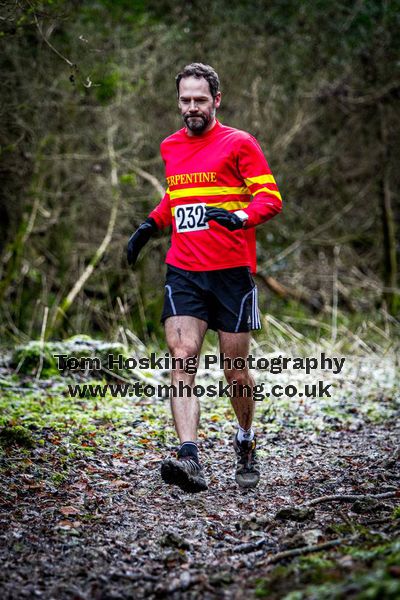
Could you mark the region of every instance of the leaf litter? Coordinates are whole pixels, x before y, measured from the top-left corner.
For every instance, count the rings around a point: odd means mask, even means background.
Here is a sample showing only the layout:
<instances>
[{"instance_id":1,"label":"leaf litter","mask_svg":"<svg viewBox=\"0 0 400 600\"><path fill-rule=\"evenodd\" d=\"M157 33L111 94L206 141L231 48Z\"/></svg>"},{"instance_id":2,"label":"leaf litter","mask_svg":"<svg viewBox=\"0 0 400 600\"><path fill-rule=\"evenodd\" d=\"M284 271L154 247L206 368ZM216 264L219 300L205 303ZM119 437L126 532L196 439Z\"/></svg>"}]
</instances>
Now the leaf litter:
<instances>
[{"instance_id":1,"label":"leaf litter","mask_svg":"<svg viewBox=\"0 0 400 600\"><path fill-rule=\"evenodd\" d=\"M337 378L335 394L330 399L291 399L284 397L257 403L256 422L263 476L257 490L241 491L234 482L233 415L227 399L203 399L199 448L209 484L208 492L192 496L161 482L159 462L177 448L168 405L162 400L111 398L69 398L65 393L67 382L78 381L71 373L37 380L31 373L15 375L15 367L5 364L0 369L2 383L0 516L1 596L5 600L18 598L93 599L162 598L226 598L259 597L328 598L379 590L400 592L397 542L400 526L399 399L393 356L363 356L350 359L346 372ZM218 372L199 373L199 383L221 376ZM290 384L304 383L304 377L290 373ZM269 376L277 384L287 376Z\"/></svg>"}]
</instances>

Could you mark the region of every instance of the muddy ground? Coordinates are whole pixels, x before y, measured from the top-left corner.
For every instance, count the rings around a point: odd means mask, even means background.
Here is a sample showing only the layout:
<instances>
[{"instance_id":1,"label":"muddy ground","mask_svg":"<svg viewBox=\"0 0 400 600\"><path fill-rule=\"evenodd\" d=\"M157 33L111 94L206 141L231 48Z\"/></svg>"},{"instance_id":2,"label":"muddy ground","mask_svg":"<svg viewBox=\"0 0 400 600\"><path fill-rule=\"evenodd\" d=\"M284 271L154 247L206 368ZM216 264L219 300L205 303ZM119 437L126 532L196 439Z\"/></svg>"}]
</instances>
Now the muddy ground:
<instances>
[{"instance_id":1,"label":"muddy ground","mask_svg":"<svg viewBox=\"0 0 400 600\"><path fill-rule=\"evenodd\" d=\"M160 461L177 450L167 403L145 399L129 405L122 399L69 398L65 388L65 377L34 377L3 365L0 371L2 387L0 441L0 561L0 599L39 598L50 600L121 600L131 598L284 598L292 600L307 598L400 598L400 437L399 402L389 384L379 392L383 377L373 384L368 371L354 379L350 402L337 401L345 396L345 388L327 404L281 400L272 407L259 402L256 421L262 477L257 490L241 491L234 482L233 420L228 401L204 404L199 452L209 482L209 491L192 495L161 482Z\"/></svg>"}]
</instances>

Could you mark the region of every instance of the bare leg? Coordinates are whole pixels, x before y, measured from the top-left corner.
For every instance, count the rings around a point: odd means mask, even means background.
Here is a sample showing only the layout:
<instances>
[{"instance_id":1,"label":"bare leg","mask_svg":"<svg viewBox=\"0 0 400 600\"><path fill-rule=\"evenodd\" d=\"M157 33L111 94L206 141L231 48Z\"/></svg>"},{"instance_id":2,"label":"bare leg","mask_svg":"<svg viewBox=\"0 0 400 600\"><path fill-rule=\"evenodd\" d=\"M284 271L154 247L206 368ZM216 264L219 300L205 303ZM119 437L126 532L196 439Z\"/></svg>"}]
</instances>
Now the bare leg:
<instances>
[{"instance_id":1,"label":"bare leg","mask_svg":"<svg viewBox=\"0 0 400 600\"><path fill-rule=\"evenodd\" d=\"M220 346L220 351L228 358L232 359L240 357L246 359L248 355L250 343L250 333L245 332L241 333L231 333L218 331ZM248 396L235 396L231 397L231 402L239 423L242 428L248 430L252 424L254 413L254 401L251 392ZM224 371L227 382L231 384L235 381L239 384L248 386L252 389L254 385L254 380L247 367L243 369L231 369L225 368Z\"/></svg>"},{"instance_id":2,"label":"bare leg","mask_svg":"<svg viewBox=\"0 0 400 600\"><path fill-rule=\"evenodd\" d=\"M172 357L185 359L190 357L199 355L203 341L207 328L207 322L190 316L173 316L166 319L165 324L165 330L167 343ZM196 442L200 414L199 399L189 393L186 397L171 397L171 409L175 426L180 442L191 441ZM188 374L182 369L171 370L171 383L177 387L180 382L193 388L195 378L195 374Z\"/></svg>"}]
</instances>

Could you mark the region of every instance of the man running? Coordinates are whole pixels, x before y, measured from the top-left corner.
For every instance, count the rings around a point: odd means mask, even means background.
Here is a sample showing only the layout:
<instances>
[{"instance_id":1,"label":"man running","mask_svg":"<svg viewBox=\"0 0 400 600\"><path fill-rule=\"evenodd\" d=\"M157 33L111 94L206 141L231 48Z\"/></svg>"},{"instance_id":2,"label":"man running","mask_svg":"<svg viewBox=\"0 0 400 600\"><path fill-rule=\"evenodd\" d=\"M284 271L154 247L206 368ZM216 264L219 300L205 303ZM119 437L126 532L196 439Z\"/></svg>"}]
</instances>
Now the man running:
<instances>
[{"instance_id":1,"label":"man running","mask_svg":"<svg viewBox=\"0 0 400 600\"><path fill-rule=\"evenodd\" d=\"M222 125L216 118L216 111L222 102L218 75L210 65L194 63L187 66L176 77L178 104L185 126L161 142L161 154L164 161L168 188L162 200L131 237L128 244L128 263L134 265L141 249L155 232L172 225L171 246L166 256L167 270L162 320L171 357L182 358L183 365L188 357L199 356L206 331L210 328L218 332L220 352L231 359L248 356L251 331L261 328L257 304L257 289L251 275L256 269L255 227L267 221L281 211L281 196L258 142L249 133ZM197 435L200 411L198 398L189 393L184 397L171 396L171 409L180 444L176 458L167 458L162 462L161 475L165 483L174 484L188 492L199 492L208 488L198 456ZM256 453L256 439L252 426L255 400L243 391L253 388L254 381L248 369L227 369L223 371L228 383L232 385L231 402L238 421L238 428L233 444L237 459L235 478L240 487L251 488L258 484L260 473ZM179 380L192 389L196 377L182 369L172 370L171 383L178 389Z\"/></svg>"}]
</instances>

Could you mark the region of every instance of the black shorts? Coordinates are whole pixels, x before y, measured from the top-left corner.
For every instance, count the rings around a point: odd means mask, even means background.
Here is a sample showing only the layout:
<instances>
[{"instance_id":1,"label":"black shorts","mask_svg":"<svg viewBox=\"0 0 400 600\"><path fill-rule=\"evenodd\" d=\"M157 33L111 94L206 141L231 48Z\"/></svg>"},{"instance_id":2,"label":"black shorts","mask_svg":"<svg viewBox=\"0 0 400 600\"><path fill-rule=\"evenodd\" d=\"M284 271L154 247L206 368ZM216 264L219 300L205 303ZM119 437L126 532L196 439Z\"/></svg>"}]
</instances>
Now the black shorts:
<instances>
[{"instance_id":1,"label":"black shorts","mask_svg":"<svg viewBox=\"0 0 400 600\"><path fill-rule=\"evenodd\" d=\"M163 322L170 316L192 316L206 321L210 329L234 333L260 329L261 327L257 303L257 289L248 267L240 267L209 271L187 271L168 265L166 279L164 305L161 321Z\"/></svg>"}]
</instances>

